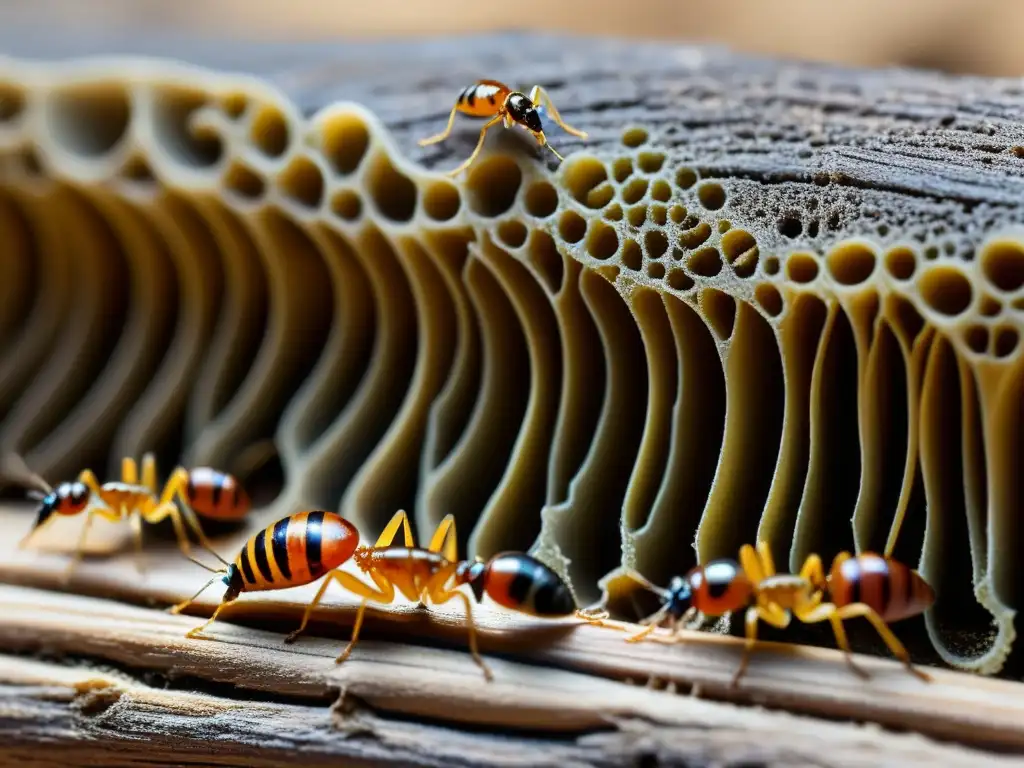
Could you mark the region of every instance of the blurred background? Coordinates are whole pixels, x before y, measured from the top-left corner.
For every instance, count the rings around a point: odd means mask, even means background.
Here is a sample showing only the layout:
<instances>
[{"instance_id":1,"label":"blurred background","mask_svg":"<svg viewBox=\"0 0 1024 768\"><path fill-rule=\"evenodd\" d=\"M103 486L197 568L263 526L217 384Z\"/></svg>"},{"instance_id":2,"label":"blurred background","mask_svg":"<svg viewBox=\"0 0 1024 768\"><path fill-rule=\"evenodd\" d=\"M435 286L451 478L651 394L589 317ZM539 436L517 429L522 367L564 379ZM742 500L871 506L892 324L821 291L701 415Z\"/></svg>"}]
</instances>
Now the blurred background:
<instances>
[{"instance_id":1,"label":"blurred background","mask_svg":"<svg viewBox=\"0 0 1024 768\"><path fill-rule=\"evenodd\" d=\"M842 2L831 0L669 0L0 0L0 25L43 18L56 25L97 26L109 31L146 25L194 34L262 39L317 39L343 37L388 37L423 34L451 34L514 29L628 36L723 44L739 51L860 65L905 65L962 73L1019 77L1024 70L1024 49L1019 40L1024 24L1024 0L862 0Z\"/></svg>"}]
</instances>

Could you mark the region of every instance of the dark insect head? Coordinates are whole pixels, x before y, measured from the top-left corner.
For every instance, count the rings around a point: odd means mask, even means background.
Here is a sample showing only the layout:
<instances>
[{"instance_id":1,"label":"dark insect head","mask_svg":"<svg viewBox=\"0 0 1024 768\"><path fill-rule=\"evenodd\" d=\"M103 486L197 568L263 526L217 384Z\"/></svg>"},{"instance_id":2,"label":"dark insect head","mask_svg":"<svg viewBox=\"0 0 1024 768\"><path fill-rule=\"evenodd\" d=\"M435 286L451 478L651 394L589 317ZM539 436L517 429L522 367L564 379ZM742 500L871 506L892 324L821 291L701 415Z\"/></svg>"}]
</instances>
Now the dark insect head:
<instances>
[{"instance_id":1,"label":"dark insect head","mask_svg":"<svg viewBox=\"0 0 1024 768\"><path fill-rule=\"evenodd\" d=\"M508 113L514 121L522 125L532 132L538 134L544 132L540 117L536 107L530 99L522 93L514 92L507 97L506 106Z\"/></svg>"},{"instance_id":2,"label":"dark insect head","mask_svg":"<svg viewBox=\"0 0 1024 768\"><path fill-rule=\"evenodd\" d=\"M665 607L668 612L673 618L678 619L683 616L691 606L692 602L692 589L689 581L680 576L674 576L670 582L666 591L665 598Z\"/></svg>"},{"instance_id":3,"label":"dark insect head","mask_svg":"<svg viewBox=\"0 0 1024 768\"><path fill-rule=\"evenodd\" d=\"M485 592L484 576L486 569L486 563L482 558L478 557L471 561L464 561L459 564L456 570L455 579L456 584L469 584L477 602L482 602Z\"/></svg>"}]
</instances>

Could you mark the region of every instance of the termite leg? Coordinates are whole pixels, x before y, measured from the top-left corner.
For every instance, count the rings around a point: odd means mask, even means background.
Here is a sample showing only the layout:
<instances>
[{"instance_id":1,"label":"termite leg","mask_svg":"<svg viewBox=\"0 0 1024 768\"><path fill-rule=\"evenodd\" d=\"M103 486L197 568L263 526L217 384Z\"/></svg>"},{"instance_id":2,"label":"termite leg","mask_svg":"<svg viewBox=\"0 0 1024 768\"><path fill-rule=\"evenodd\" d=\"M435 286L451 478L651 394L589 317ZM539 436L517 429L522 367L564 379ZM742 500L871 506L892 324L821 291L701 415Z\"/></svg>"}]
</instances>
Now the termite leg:
<instances>
[{"instance_id":1,"label":"termite leg","mask_svg":"<svg viewBox=\"0 0 1024 768\"><path fill-rule=\"evenodd\" d=\"M554 122L567 132L582 139L588 138L588 134L580 130L574 128L565 123L557 109L545 89L540 86L534 86L530 93L529 100L535 104L543 102L546 106Z\"/></svg>"},{"instance_id":2,"label":"termite leg","mask_svg":"<svg viewBox=\"0 0 1024 768\"><path fill-rule=\"evenodd\" d=\"M130 485L139 485L138 474L138 468L134 459L130 457L126 457L122 459L122 467L121 478L124 483Z\"/></svg>"},{"instance_id":3,"label":"termite leg","mask_svg":"<svg viewBox=\"0 0 1024 768\"><path fill-rule=\"evenodd\" d=\"M929 682L931 678L928 674L916 668L912 663L909 654L903 645L887 626L885 622L877 612L869 606L863 603L854 603L837 609L836 615L842 620L857 617L865 617L873 626L881 638L897 659L901 661L909 672L925 682Z\"/></svg>"},{"instance_id":4,"label":"termite leg","mask_svg":"<svg viewBox=\"0 0 1024 768\"><path fill-rule=\"evenodd\" d=\"M204 630L208 628L218 617L219 615L226 607L234 602L234 600L220 603L211 617L203 624L191 630L186 634L186 638L196 638L200 636Z\"/></svg>"},{"instance_id":5,"label":"termite leg","mask_svg":"<svg viewBox=\"0 0 1024 768\"><path fill-rule=\"evenodd\" d=\"M479 154L484 144L487 132L492 127L502 120L502 115L497 115L485 124L481 130L479 139L477 144L471 155L461 164L453 170L448 172L448 176L455 176L470 166Z\"/></svg>"},{"instance_id":6,"label":"termite leg","mask_svg":"<svg viewBox=\"0 0 1024 768\"><path fill-rule=\"evenodd\" d=\"M462 600L466 614L469 650L475 662L483 672L485 679L489 681L493 681L493 674L479 652L476 628L472 611L472 602L466 594L459 590L444 590L443 582L435 587L428 584L428 598L436 605L440 605L453 599L458 598ZM448 576L444 575L446 581Z\"/></svg>"},{"instance_id":7,"label":"termite leg","mask_svg":"<svg viewBox=\"0 0 1024 768\"><path fill-rule=\"evenodd\" d=\"M419 146L426 146L443 141L450 135L458 109L458 103L452 109L449 117L446 129L440 133L429 138L419 140Z\"/></svg>"}]
</instances>

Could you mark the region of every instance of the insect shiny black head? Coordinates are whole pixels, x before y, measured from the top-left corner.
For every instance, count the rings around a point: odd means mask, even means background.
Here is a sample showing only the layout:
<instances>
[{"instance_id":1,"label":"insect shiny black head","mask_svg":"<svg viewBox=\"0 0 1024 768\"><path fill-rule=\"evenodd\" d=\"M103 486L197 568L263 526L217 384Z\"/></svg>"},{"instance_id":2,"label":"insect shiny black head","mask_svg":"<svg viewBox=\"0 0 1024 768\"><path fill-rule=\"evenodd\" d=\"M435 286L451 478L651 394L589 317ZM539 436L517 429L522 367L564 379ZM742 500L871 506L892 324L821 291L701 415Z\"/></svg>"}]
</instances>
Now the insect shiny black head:
<instances>
[{"instance_id":1,"label":"insect shiny black head","mask_svg":"<svg viewBox=\"0 0 1024 768\"><path fill-rule=\"evenodd\" d=\"M222 577L222 581L228 587L223 598L223 602L228 602L238 597L244 589L244 583L241 571L235 564L230 564Z\"/></svg>"},{"instance_id":2,"label":"insect shiny black head","mask_svg":"<svg viewBox=\"0 0 1024 768\"><path fill-rule=\"evenodd\" d=\"M668 612L672 617L678 619L692 606L692 589L690 583L682 577L677 576L672 578L669 584L665 601L665 605Z\"/></svg>"},{"instance_id":3,"label":"insect shiny black head","mask_svg":"<svg viewBox=\"0 0 1024 768\"><path fill-rule=\"evenodd\" d=\"M511 118L534 133L541 133L543 129L539 114L534 104L522 93L511 93L506 101L506 107Z\"/></svg>"},{"instance_id":4,"label":"insect shiny black head","mask_svg":"<svg viewBox=\"0 0 1024 768\"><path fill-rule=\"evenodd\" d=\"M479 557L472 561L464 561L457 567L455 579L457 584L469 584L477 602L482 602L485 592L485 581L486 563Z\"/></svg>"},{"instance_id":5,"label":"insect shiny black head","mask_svg":"<svg viewBox=\"0 0 1024 768\"><path fill-rule=\"evenodd\" d=\"M36 511L36 519L34 525L35 529L41 526L56 512L59 502L59 498L56 491L52 491L40 499L40 504Z\"/></svg>"}]
</instances>

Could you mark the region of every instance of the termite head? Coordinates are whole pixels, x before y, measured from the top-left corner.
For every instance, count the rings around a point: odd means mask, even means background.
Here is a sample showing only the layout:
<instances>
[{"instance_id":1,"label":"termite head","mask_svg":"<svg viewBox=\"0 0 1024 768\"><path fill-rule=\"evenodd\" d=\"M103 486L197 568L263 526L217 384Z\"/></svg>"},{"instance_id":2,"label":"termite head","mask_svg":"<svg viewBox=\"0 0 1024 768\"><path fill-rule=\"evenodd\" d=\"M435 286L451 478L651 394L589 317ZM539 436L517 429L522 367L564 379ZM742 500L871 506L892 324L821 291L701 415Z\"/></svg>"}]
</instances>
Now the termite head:
<instances>
[{"instance_id":1,"label":"termite head","mask_svg":"<svg viewBox=\"0 0 1024 768\"><path fill-rule=\"evenodd\" d=\"M482 602L485 592L485 582L486 562L481 558L477 556L474 560L461 562L457 567L455 575L455 583L459 585L465 584L469 584L477 602Z\"/></svg>"},{"instance_id":2,"label":"termite head","mask_svg":"<svg viewBox=\"0 0 1024 768\"><path fill-rule=\"evenodd\" d=\"M37 492L29 492L30 497L37 499L41 505L37 508L35 528L40 527L55 514L66 516L72 516L83 512L88 505L90 498L90 491L82 482L63 482L44 496Z\"/></svg>"},{"instance_id":3,"label":"termite head","mask_svg":"<svg viewBox=\"0 0 1024 768\"><path fill-rule=\"evenodd\" d=\"M523 126L536 135L543 136L543 128L539 114L533 102L525 94L514 92L507 97L505 104L509 116L517 123Z\"/></svg>"},{"instance_id":4,"label":"termite head","mask_svg":"<svg viewBox=\"0 0 1024 768\"><path fill-rule=\"evenodd\" d=\"M676 619L681 618L690 608L692 604L692 588L690 583L685 577L675 576L670 581L664 596L665 608L670 616Z\"/></svg>"},{"instance_id":5,"label":"termite head","mask_svg":"<svg viewBox=\"0 0 1024 768\"><path fill-rule=\"evenodd\" d=\"M241 571L234 563L228 565L222 577L222 581L228 587L222 600L224 602L228 602L237 598L243 590L244 584Z\"/></svg>"}]
</instances>

